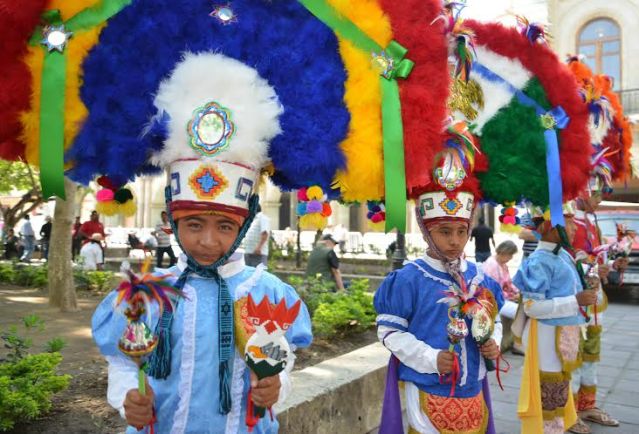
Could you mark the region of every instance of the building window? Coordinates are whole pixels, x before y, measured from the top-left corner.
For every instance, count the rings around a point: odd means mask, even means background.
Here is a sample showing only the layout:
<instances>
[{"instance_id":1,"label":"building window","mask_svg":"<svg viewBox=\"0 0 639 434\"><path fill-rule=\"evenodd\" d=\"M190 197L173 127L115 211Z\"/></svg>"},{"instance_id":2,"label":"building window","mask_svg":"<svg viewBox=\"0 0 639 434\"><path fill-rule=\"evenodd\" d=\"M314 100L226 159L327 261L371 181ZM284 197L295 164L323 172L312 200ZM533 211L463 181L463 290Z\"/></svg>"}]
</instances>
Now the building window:
<instances>
[{"instance_id":1,"label":"building window","mask_svg":"<svg viewBox=\"0 0 639 434\"><path fill-rule=\"evenodd\" d=\"M613 78L615 90L619 90L621 86L621 34L619 26L612 20L607 18L598 18L587 23L581 30L578 35L577 48L578 53L585 56L585 62L592 70L596 74L604 74Z\"/></svg>"}]
</instances>

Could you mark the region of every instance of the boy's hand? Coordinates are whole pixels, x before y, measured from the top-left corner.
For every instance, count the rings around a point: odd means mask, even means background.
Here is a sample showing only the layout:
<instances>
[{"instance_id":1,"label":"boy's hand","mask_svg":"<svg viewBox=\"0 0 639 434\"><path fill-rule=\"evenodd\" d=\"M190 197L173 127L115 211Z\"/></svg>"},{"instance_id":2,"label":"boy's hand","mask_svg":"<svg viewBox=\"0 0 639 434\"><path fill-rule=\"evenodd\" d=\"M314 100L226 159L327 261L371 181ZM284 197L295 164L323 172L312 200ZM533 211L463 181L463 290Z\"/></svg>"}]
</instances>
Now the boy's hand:
<instances>
[{"instance_id":1,"label":"boy's hand","mask_svg":"<svg viewBox=\"0 0 639 434\"><path fill-rule=\"evenodd\" d=\"M613 268L617 271L624 271L628 266L629 262L629 258L625 257L620 257L622 258L617 258L613 263Z\"/></svg>"},{"instance_id":2,"label":"boy's hand","mask_svg":"<svg viewBox=\"0 0 639 434\"><path fill-rule=\"evenodd\" d=\"M128 424L135 427L140 430L145 426L149 425L152 420L153 416L154 393L147 381L146 386L146 395L141 395L137 389L132 389L128 391L124 401L125 417Z\"/></svg>"},{"instance_id":3,"label":"boy's hand","mask_svg":"<svg viewBox=\"0 0 639 434\"><path fill-rule=\"evenodd\" d=\"M585 290L576 294L576 298L579 306L587 306L596 304L597 300L597 292L592 290Z\"/></svg>"},{"instance_id":4,"label":"boy's hand","mask_svg":"<svg viewBox=\"0 0 639 434\"><path fill-rule=\"evenodd\" d=\"M250 378L252 390L252 399L255 405L262 407L270 407L278 402L281 384L279 375L276 375L258 380L257 375L252 371L250 371Z\"/></svg>"},{"instance_id":5,"label":"boy's hand","mask_svg":"<svg viewBox=\"0 0 639 434\"><path fill-rule=\"evenodd\" d=\"M606 264L600 264L598 267L598 275L600 279L605 280L607 279L610 272L610 267Z\"/></svg>"},{"instance_id":6,"label":"boy's hand","mask_svg":"<svg viewBox=\"0 0 639 434\"><path fill-rule=\"evenodd\" d=\"M437 356L437 367L439 374L443 375L452 372L454 359L455 356L454 353L447 350L440 350Z\"/></svg>"},{"instance_id":7,"label":"boy's hand","mask_svg":"<svg viewBox=\"0 0 639 434\"><path fill-rule=\"evenodd\" d=\"M484 358L491 360L496 360L499 355L499 346L494 339L488 339L485 344L479 347L479 351Z\"/></svg>"}]
</instances>

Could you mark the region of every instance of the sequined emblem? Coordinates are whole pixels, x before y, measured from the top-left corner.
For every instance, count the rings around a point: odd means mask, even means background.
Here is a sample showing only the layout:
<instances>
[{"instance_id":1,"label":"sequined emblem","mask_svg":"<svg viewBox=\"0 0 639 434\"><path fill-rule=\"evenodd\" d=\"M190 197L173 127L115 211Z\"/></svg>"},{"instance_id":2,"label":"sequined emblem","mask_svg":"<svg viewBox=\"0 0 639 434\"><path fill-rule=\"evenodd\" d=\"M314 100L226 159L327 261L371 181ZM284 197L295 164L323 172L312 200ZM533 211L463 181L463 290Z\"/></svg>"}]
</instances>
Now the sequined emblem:
<instances>
[{"instance_id":1,"label":"sequined emblem","mask_svg":"<svg viewBox=\"0 0 639 434\"><path fill-rule=\"evenodd\" d=\"M55 26L51 25L44 27L43 32L43 39L39 42L46 47L49 52L56 50L61 53L63 52L69 39L74 33L66 31L65 26L63 25Z\"/></svg>"},{"instance_id":2,"label":"sequined emblem","mask_svg":"<svg viewBox=\"0 0 639 434\"><path fill-rule=\"evenodd\" d=\"M372 65L383 77L387 79L391 79L394 68L394 62L393 58L386 54L383 50L381 53L372 52Z\"/></svg>"},{"instance_id":3,"label":"sequined emblem","mask_svg":"<svg viewBox=\"0 0 639 434\"><path fill-rule=\"evenodd\" d=\"M226 25L237 22L237 16L229 3L225 5L216 6L213 10L209 15L217 20L224 25Z\"/></svg>"},{"instance_id":4,"label":"sequined emblem","mask_svg":"<svg viewBox=\"0 0 639 434\"><path fill-rule=\"evenodd\" d=\"M541 126L542 125L544 129L553 129L556 127L557 123L556 119L549 113L545 113L547 114L540 115Z\"/></svg>"},{"instance_id":5,"label":"sequined emblem","mask_svg":"<svg viewBox=\"0 0 639 434\"><path fill-rule=\"evenodd\" d=\"M456 215L463 206L461 202L456 198L451 198L445 197L440 203L439 201L439 206L443 209L446 214L452 216Z\"/></svg>"},{"instance_id":6,"label":"sequined emblem","mask_svg":"<svg viewBox=\"0 0 639 434\"><path fill-rule=\"evenodd\" d=\"M228 186L228 182L226 178L212 166L200 166L191 176L189 179L189 184L198 197L199 198L205 200L211 200L218 196Z\"/></svg>"},{"instance_id":7,"label":"sequined emblem","mask_svg":"<svg viewBox=\"0 0 639 434\"><path fill-rule=\"evenodd\" d=\"M214 102L210 102L204 106L195 110L192 118L187 127L187 131L190 137L190 145L197 151L206 156L212 156L222 151L227 148L235 131L235 127L231 119L231 111Z\"/></svg>"}]
</instances>

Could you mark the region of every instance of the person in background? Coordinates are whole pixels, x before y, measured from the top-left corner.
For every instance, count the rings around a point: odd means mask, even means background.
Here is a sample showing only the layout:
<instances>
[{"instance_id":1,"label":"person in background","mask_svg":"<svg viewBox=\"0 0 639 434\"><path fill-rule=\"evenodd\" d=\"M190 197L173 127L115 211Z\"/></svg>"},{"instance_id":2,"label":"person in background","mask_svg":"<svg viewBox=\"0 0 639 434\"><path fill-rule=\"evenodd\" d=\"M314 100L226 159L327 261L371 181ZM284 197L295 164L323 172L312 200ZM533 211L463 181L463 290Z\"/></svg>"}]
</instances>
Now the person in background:
<instances>
[{"instance_id":1,"label":"person in background","mask_svg":"<svg viewBox=\"0 0 639 434\"><path fill-rule=\"evenodd\" d=\"M244 243L245 251L245 260L247 265L252 266L256 266L260 264L267 265L269 250L268 242L270 233L270 219L262 211L260 206L258 206L258 213L255 217L249 229Z\"/></svg>"},{"instance_id":2,"label":"person in background","mask_svg":"<svg viewBox=\"0 0 639 434\"><path fill-rule=\"evenodd\" d=\"M335 246L339 243L329 234L321 237L320 241L317 242L309 257L306 272L306 276L314 276L321 275L322 279L333 282L338 290L344 290L344 286L339 266L339 260L334 250Z\"/></svg>"},{"instance_id":3,"label":"person in background","mask_svg":"<svg viewBox=\"0 0 639 434\"><path fill-rule=\"evenodd\" d=\"M93 234L98 233L101 235L103 240L105 239L106 235L104 231L104 226L99 220L99 216L98 212L94 210L91 213L89 221L84 222L81 226L79 230L80 237L83 243L87 243L91 238Z\"/></svg>"},{"instance_id":4,"label":"person in background","mask_svg":"<svg viewBox=\"0 0 639 434\"><path fill-rule=\"evenodd\" d=\"M523 240L524 242L522 249L524 259L531 255L537 247L539 240L540 235L535 231L535 227L531 217L529 213L527 213L522 216L521 223L522 228L519 234L519 239Z\"/></svg>"},{"instance_id":5,"label":"person in background","mask_svg":"<svg viewBox=\"0 0 639 434\"><path fill-rule=\"evenodd\" d=\"M173 266L177 261L171 245L171 236L172 232L166 211L161 211L161 222L156 225L155 230L153 234L157 240L156 259L156 266L161 269L162 265L163 259L165 252L168 256L170 261L169 267Z\"/></svg>"},{"instance_id":6,"label":"person in background","mask_svg":"<svg viewBox=\"0 0 639 434\"><path fill-rule=\"evenodd\" d=\"M508 240L499 244L496 248L496 253L487 259L482 265L482 269L485 274L493 279L501 286L505 301L500 313L502 320L504 335L503 333L501 348L503 352L512 346L512 352L515 354L524 355L523 350L519 344L513 341L513 337L510 331L510 327L517 311L519 299L519 290L512 282L507 264L513 257L517 253L518 249L516 245L513 241Z\"/></svg>"},{"instance_id":7,"label":"person in background","mask_svg":"<svg viewBox=\"0 0 639 434\"><path fill-rule=\"evenodd\" d=\"M76 216L72 229L72 258L75 258L79 254L82 244L82 240L80 234L80 228L82 225L80 221L80 216Z\"/></svg>"},{"instance_id":8,"label":"person in background","mask_svg":"<svg viewBox=\"0 0 639 434\"><path fill-rule=\"evenodd\" d=\"M24 250L23 254L19 260L26 262L30 262L34 251L35 245L35 234L32 225L30 221L30 216L26 215L24 218L24 222L20 231L21 235L23 239L24 246Z\"/></svg>"},{"instance_id":9,"label":"person in background","mask_svg":"<svg viewBox=\"0 0 639 434\"><path fill-rule=\"evenodd\" d=\"M52 227L51 217L47 216L44 223L41 228L39 234L41 238L42 253L42 257L46 260L48 260L49 247Z\"/></svg>"},{"instance_id":10,"label":"person in background","mask_svg":"<svg viewBox=\"0 0 639 434\"><path fill-rule=\"evenodd\" d=\"M83 259L82 266L84 270L88 271L103 270L104 258L101 243L103 239L102 235L99 233L93 233L91 236L89 241L80 249L80 257Z\"/></svg>"},{"instance_id":11,"label":"person in background","mask_svg":"<svg viewBox=\"0 0 639 434\"><path fill-rule=\"evenodd\" d=\"M475 259L477 263L483 262L490 257L491 253L490 244L491 241L494 248L495 246L495 242L493 236L493 231L490 227L486 225L483 217L480 217L478 221L478 225L472 229L470 240L475 240Z\"/></svg>"},{"instance_id":12,"label":"person in background","mask_svg":"<svg viewBox=\"0 0 639 434\"><path fill-rule=\"evenodd\" d=\"M15 235L15 231L10 228L4 242L4 259L11 260L20 256L18 248L19 246L19 238Z\"/></svg>"}]
</instances>

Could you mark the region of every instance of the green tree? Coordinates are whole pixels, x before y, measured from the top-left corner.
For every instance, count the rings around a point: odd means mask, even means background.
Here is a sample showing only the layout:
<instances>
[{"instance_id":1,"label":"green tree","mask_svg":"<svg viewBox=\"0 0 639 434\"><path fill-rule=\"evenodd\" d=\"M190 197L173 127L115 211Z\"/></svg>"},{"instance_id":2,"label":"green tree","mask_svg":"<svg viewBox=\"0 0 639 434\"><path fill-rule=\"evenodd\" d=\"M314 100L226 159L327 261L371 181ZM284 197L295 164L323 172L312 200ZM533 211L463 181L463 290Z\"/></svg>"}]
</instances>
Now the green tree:
<instances>
[{"instance_id":1,"label":"green tree","mask_svg":"<svg viewBox=\"0 0 639 434\"><path fill-rule=\"evenodd\" d=\"M13 191L17 191L24 192L18 202L12 206L4 205L1 206L2 215L5 229L14 228L17 222L37 207L44 202L40 188L38 174L32 167L25 163L17 161L12 162L8 161L0 160L0 194L7 194Z\"/></svg>"}]
</instances>

